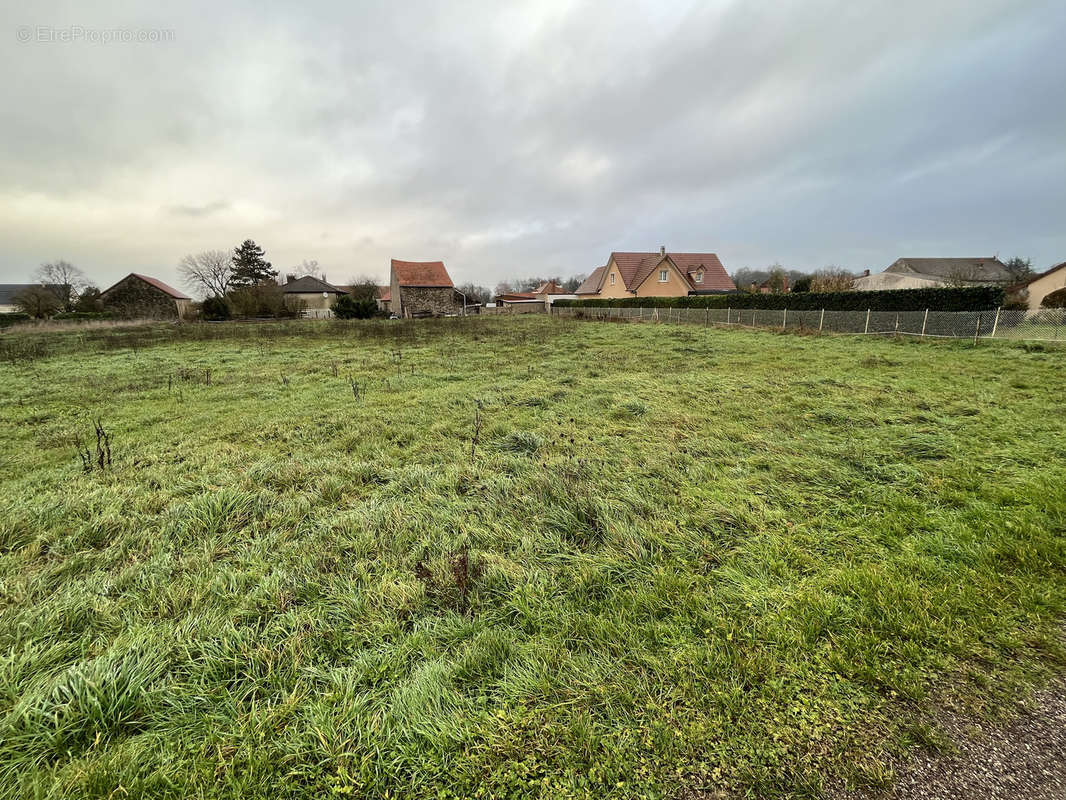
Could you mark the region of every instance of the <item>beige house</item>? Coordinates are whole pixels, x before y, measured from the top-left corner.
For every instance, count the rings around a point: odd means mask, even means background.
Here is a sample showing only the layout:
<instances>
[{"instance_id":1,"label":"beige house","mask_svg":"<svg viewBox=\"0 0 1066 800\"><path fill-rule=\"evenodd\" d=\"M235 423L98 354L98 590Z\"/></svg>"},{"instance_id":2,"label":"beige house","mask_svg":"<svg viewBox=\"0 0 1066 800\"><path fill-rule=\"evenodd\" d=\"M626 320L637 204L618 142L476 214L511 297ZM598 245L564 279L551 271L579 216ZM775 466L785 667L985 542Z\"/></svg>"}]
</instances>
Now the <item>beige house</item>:
<instances>
[{"instance_id":1,"label":"beige house","mask_svg":"<svg viewBox=\"0 0 1066 800\"><path fill-rule=\"evenodd\" d=\"M669 253L662 246L659 252L613 252L605 265L596 269L575 292L580 299L603 299L633 297L678 297L693 294L710 294L732 292L736 287L715 253Z\"/></svg>"},{"instance_id":2,"label":"beige house","mask_svg":"<svg viewBox=\"0 0 1066 800\"><path fill-rule=\"evenodd\" d=\"M1027 303L1030 311L1039 310L1045 297L1058 290L1066 289L1066 262L1063 262L1029 279L1025 282L1011 289L1012 294L1019 294Z\"/></svg>"},{"instance_id":3,"label":"beige house","mask_svg":"<svg viewBox=\"0 0 1066 800\"><path fill-rule=\"evenodd\" d=\"M285 284L280 287L286 308L300 312L302 316L316 318L326 318L332 316L331 308L338 298L347 293L345 290L332 285L321 279L311 276L305 276L297 279L294 275L289 275Z\"/></svg>"},{"instance_id":4,"label":"beige house","mask_svg":"<svg viewBox=\"0 0 1066 800\"><path fill-rule=\"evenodd\" d=\"M977 257L973 258L899 258L882 273L864 275L854 281L853 288L859 291L934 288L949 286L974 286L1005 283L1010 280L1010 273L999 259L994 257Z\"/></svg>"}]
</instances>

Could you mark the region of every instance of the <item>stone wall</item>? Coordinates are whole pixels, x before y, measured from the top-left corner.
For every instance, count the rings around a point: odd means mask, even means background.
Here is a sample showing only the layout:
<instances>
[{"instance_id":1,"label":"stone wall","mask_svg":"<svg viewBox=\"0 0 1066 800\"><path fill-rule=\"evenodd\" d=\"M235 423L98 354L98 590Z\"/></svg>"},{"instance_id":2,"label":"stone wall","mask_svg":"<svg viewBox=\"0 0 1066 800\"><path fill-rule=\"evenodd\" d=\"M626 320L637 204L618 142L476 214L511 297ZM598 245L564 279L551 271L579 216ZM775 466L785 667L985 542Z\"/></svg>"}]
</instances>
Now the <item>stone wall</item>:
<instances>
[{"instance_id":1,"label":"stone wall","mask_svg":"<svg viewBox=\"0 0 1066 800\"><path fill-rule=\"evenodd\" d=\"M178 304L175 299L161 290L132 275L124 279L104 293L101 298L104 309L126 318L176 319L179 315Z\"/></svg>"},{"instance_id":2,"label":"stone wall","mask_svg":"<svg viewBox=\"0 0 1066 800\"><path fill-rule=\"evenodd\" d=\"M427 313L436 315L455 314L461 314L463 310L462 298L450 287L403 287L399 289L401 296L402 316L407 317Z\"/></svg>"}]
</instances>

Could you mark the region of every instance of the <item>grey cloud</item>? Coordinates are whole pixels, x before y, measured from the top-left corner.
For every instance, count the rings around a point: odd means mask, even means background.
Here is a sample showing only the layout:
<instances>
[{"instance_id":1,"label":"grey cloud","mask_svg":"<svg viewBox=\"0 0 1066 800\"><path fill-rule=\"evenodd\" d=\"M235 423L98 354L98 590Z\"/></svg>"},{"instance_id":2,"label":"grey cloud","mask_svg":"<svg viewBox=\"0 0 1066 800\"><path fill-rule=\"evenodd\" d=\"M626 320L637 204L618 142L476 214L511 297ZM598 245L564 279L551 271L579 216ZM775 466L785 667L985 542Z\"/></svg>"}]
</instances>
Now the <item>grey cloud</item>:
<instances>
[{"instance_id":1,"label":"grey cloud","mask_svg":"<svg viewBox=\"0 0 1066 800\"><path fill-rule=\"evenodd\" d=\"M0 49L0 67L20 77L0 89L0 276L17 280L57 247L104 282L133 267L171 279L183 253L257 239L277 264L315 259L332 275L386 272L388 257L445 258L455 278L491 284L513 274L588 272L612 249L715 249L729 268L761 265L883 267L899 256L998 253L1032 256L1041 267L1065 258L1066 160L1063 149L1066 9L1059 2L739 2L628 3L536 2L498 4L485 0L460 6L430 2L287 5L242 4L131 10L127 3L42 6L31 12L45 20L172 28L175 42L149 46L23 46ZM0 11L0 22L10 29L27 21Z\"/></svg>"},{"instance_id":2,"label":"grey cloud","mask_svg":"<svg viewBox=\"0 0 1066 800\"><path fill-rule=\"evenodd\" d=\"M169 213L176 216L195 217L202 217L209 216L229 208L231 203L224 201L217 201L198 206L190 205L177 205L171 206L166 209Z\"/></svg>"}]
</instances>

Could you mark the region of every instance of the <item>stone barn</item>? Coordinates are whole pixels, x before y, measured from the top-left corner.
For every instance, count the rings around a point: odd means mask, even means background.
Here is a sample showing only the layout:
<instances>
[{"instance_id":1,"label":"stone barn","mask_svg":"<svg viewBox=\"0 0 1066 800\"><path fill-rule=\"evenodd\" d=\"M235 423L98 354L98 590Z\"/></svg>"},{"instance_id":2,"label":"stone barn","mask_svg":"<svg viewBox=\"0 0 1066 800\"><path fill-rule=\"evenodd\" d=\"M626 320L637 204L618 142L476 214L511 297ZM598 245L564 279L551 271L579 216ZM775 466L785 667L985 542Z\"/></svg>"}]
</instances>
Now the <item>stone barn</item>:
<instances>
[{"instance_id":1,"label":"stone barn","mask_svg":"<svg viewBox=\"0 0 1066 800\"><path fill-rule=\"evenodd\" d=\"M101 303L106 310L126 318L175 319L183 319L192 316L193 312L191 298L157 279L143 275L132 273L103 292L100 297Z\"/></svg>"},{"instance_id":2,"label":"stone barn","mask_svg":"<svg viewBox=\"0 0 1066 800\"><path fill-rule=\"evenodd\" d=\"M411 262L392 259L389 310L401 318L429 316L460 315L464 313L465 297L455 289L452 281L442 261L424 262Z\"/></svg>"}]
</instances>

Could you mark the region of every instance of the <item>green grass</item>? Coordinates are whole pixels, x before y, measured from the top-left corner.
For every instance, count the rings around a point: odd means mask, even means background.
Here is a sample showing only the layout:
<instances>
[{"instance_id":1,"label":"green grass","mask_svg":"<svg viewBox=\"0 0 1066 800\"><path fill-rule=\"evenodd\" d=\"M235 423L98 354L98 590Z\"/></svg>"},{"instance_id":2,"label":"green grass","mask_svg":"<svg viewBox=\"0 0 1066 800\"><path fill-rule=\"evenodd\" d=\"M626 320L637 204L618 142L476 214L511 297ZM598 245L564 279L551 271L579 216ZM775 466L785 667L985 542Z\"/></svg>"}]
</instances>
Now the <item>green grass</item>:
<instances>
[{"instance_id":1,"label":"green grass","mask_svg":"<svg viewBox=\"0 0 1066 800\"><path fill-rule=\"evenodd\" d=\"M3 797L265 797L655 797L735 795L816 796L828 787L884 783L893 756L935 739L929 716L942 703L990 714L1066 660L1058 633L1066 604L1066 351L1053 348L799 336L683 326L562 322L530 317L385 325L215 326L6 336L0 388L5 438L0 454L0 792ZM112 434L113 468L84 473L74 440L91 441L94 417Z\"/></svg>"}]
</instances>

